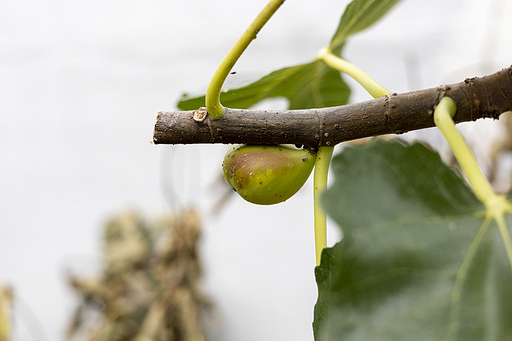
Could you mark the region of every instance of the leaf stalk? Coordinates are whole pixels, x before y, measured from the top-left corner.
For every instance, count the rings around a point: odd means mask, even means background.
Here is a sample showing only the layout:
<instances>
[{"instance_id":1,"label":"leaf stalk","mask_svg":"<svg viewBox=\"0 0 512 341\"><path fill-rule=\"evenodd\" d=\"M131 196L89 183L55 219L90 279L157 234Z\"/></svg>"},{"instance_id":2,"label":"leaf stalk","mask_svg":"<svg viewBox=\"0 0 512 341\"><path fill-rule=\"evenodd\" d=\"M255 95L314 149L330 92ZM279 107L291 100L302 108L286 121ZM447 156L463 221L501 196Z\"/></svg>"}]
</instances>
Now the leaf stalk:
<instances>
[{"instance_id":1,"label":"leaf stalk","mask_svg":"<svg viewBox=\"0 0 512 341\"><path fill-rule=\"evenodd\" d=\"M322 251L327 245L326 218L326 212L322 209L320 201L322 193L324 192L327 186L328 175L329 167L334 148L329 146L322 146L324 147L319 147L315 164L314 177L314 215L315 237L316 261L317 266L320 265L321 255Z\"/></svg>"},{"instance_id":2,"label":"leaf stalk","mask_svg":"<svg viewBox=\"0 0 512 341\"><path fill-rule=\"evenodd\" d=\"M211 80L207 89L205 101L207 110L211 120L216 120L222 117L226 111L220 102L220 94L224 83L228 75L231 71L234 65L251 42L266 23L283 3L286 0L271 0L246 30L230 50L216 70Z\"/></svg>"},{"instance_id":3,"label":"leaf stalk","mask_svg":"<svg viewBox=\"0 0 512 341\"><path fill-rule=\"evenodd\" d=\"M320 201L321 195L327 186L327 180L329 167L334 147L326 146L321 146L318 151L317 158L315 165L314 184L314 210L315 232L315 237L316 259L317 265L320 265L322 251L327 245L326 218L326 212L322 209ZM360 69L333 54L329 49L324 48L319 51L317 55L318 59L326 63L329 67L349 75L355 79L359 83L375 98L381 97L392 93Z\"/></svg>"},{"instance_id":4,"label":"leaf stalk","mask_svg":"<svg viewBox=\"0 0 512 341\"><path fill-rule=\"evenodd\" d=\"M452 118L457 111L457 107L454 101L450 98L445 96L440 101L434 112L434 122L441 131L447 141L469 182L477 198L485 204L491 200L496 195L485 177L482 173L471 151L461 135L455 127L455 124Z\"/></svg>"},{"instance_id":5,"label":"leaf stalk","mask_svg":"<svg viewBox=\"0 0 512 341\"><path fill-rule=\"evenodd\" d=\"M372 97L378 98L392 93L385 88L374 79L366 73L352 64L343 59L340 58L325 48L318 51L317 58L325 63L332 68L344 73L345 73L353 78L360 84L365 88Z\"/></svg>"},{"instance_id":6,"label":"leaf stalk","mask_svg":"<svg viewBox=\"0 0 512 341\"><path fill-rule=\"evenodd\" d=\"M434 121L436 125L440 130L449 144L452 151L468 180L475 195L486 207L486 215L487 219L495 220L503 240L504 244L511 267L512 267L512 240L505 221L505 215L512 212L512 205L505 196L496 194L478 166L476 159L461 135L455 127L455 124L452 118L455 116L457 109L456 103L449 97L444 96L440 101L434 112Z\"/></svg>"}]
</instances>

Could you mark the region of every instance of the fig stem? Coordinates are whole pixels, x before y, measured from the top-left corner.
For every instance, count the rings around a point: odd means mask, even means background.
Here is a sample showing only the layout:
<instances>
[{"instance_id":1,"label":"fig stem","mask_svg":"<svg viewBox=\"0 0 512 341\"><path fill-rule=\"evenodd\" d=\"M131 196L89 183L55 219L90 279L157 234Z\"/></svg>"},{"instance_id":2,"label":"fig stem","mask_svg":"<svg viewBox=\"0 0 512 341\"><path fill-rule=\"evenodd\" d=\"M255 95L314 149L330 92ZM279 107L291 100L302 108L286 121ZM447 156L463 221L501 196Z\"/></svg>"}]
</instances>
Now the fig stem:
<instances>
[{"instance_id":1,"label":"fig stem","mask_svg":"<svg viewBox=\"0 0 512 341\"><path fill-rule=\"evenodd\" d=\"M205 101L207 110L211 120L215 120L221 118L224 114L226 110L220 102L220 94L224 83L233 66L254 38L256 39L257 34L277 10L284 2L286 0L270 0L266 7L259 14L233 46L224 58L219 66L216 70L211 80L207 89Z\"/></svg>"},{"instance_id":2,"label":"fig stem","mask_svg":"<svg viewBox=\"0 0 512 341\"><path fill-rule=\"evenodd\" d=\"M318 149L316 158L314 174L314 215L315 237L316 261L317 266L320 265L321 255L322 251L327 245L326 218L326 212L322 209L320 200L323 193L327 186L328 175L329 167L334 148L331 146L323 146Z\"/></svg>"},{"instance_id":3,"label":"fig stem","mask_svg":"<svg viewBox=\"0 0 512 341\"><path fill-rule=\"evenodd\" d=\"M365 88L372 97L377 98L387 95L391 94L391 92L385 88L374 79L367 74L363 71L345 60L340 58L325 48L322 48L317 54L317 58L325 62L328 66L341 72L345 73L350 76Z\"/></svg>"},{"instance_id":4,"label":"fig stem","mask_svg":"<svg viewBox=\"0 0 512 341\"><path fill-rule=\"evenodd\" d=\"M445 96L440 101L434 111L434 123L440 130L444 136L468 180L477 198L484 204L496 195L485 177L482 173L471 151L458 131L452 118L456 114L457 107L454 101L450 98Z\"/></svg>"},{"instance_id":5,"label":"fig stem","mask_svg":"<svg viewBox=\"0 0 512 341\"><path fill-rule=\"evenodd\" d=\"M453 119L457 110L457 106L454 100L449 97L445 96L440 101L434 111L434 122L444 136L460 166L467 178L475 195L486 207L486 220L495 220L503 240L504 244L511 267L512 267L512 240L506 225L505 219L505 215L512 213L512 203L508 201L505 195L499 195L495 193L490 184L482 172L473 154L463 138L456 128Z\"/></svg>"},{"instance_id":6,"label":"fig stem","mask_svg":"<svg viewBox=\"0 0 512 341\"><path fill-rule=\"evenodd\" d=\"M325 211L322 209L320 201L321 195L327 186L327 180L329 167L334 147L320 146L318 150L315 166L314 181L314 210L316 260L317 266L320 264L322 250L327 246L326 215ZM347 74L352 77L366 89L372 97L376 98L391 94L391 92L385 88L363 71L355 66L333 54L329 49L324 48L319 51L317 55L318 59L323 61L330 67L334 69Z\"/></svg>"},{"instance_id":7,"label":"fig stem","mask_svg":"<svg viewBox=\"0 0 512 341\"><path fill-rule=\"evenodd\" d=\"M315 238L316 260L317 266L320 265L322 251L327 245L326 218L326 213L322 208L320 203L321 195L327 186L328 171L334 147L330 146L321 146L318 150L315 166L314 181L314 211L315 233ZM334 69L347 74L352 77L366 89L372 97L376 98L391 94L391 92L385 88L362 70L333 54L328 49L324 48L319 51L317 55L318 59L323 61L330 67Z\"/></svg>"}]
</instances>

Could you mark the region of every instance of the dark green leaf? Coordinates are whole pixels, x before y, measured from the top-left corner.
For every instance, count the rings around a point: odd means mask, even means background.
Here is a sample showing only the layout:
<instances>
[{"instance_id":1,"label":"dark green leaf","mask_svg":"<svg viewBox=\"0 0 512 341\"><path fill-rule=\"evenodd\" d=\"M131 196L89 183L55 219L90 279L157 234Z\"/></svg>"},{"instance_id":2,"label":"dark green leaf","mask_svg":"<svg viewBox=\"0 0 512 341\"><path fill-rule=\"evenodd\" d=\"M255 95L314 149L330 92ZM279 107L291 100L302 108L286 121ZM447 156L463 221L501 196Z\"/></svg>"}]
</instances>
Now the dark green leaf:
<instances>
[{"instance_id":1,"label":"dark green leaf","mask_svg":"<svg viewBox=\"0 0 512 341\"><path fill-rule=\"evenodd\" d=\"M369 27L375 23L393 7L399 0L353 0L347 7L340 21L339 25L335 34L331 41L330 49L339 54L341 47L348 38L348 37Z\"/></svg>"},{"instance_id":2,"label":"dark green leaf","mask_svg":"<svg viewBox=\"0 0 512 341\"><path fill-rule=\"evenodd\" d=\"M399 142L384 143L380 141L367 148L347 148L333 160L334 184L325 194L322 201L326 211L343 229L344 239L332 248L324 250L321 265L315 269L320 294L315 309L314 333L316 341L349 340L512 340L512 272L501 236L495 223L484 224L484 208L453 170L444 165L437 154L421 144L404 145ZM506 223L511 227L512 221L509 215Z\"/></svg>"},{"instance_id":3,"label":"dark green leaf","mask_svg":"<svg viewBox=\"0 0 512 341\"><path fill-rule=\"evenodd\" d=\"M273 72L257 81L244 87L228 91L221 94L221 103L225 106L231 108L247 108L266 98L279 97L289 98L289 109L302 109L345 105L348 101L350 90L341 77L339 72L330 68L320 61L314 62L286 68ZM180 110L193 110L205 105L205 97L189 98L184 96L177 105Z\"/></svg>"}]
</instances>

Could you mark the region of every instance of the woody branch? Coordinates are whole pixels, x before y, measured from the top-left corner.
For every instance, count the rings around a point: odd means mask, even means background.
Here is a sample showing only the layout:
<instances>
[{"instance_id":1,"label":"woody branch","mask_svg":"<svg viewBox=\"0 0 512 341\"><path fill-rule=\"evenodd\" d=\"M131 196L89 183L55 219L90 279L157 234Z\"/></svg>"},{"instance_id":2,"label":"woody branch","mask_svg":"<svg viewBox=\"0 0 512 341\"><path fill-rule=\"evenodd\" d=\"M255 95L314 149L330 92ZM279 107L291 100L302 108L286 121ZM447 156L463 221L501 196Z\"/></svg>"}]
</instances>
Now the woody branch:
<instances>
[{"instance_id":1,"label":"woody branch","mask_svg":"<svg viewBox=\"0 0 512 341\"><path fill-rule=\"evenodd\" d=\"M193 111L159 112L154 130L153 140L155 144L241 143L252 144L301 144L314 148L321 146L332 146L345 141L384 134L400 134L405 132L434 126L433 113L442 96L448 96L454 100L457 106L457 112L454 122L472 121L487 117L498 119L501 114L512 109L512 66L488 76L467 79L460 83L406 93L388 95L369 101L341 106L315 109L293 110L271 110L227 109L223 117L217 120L211 120L204 109Z\"/></svg>"}]
</instances>

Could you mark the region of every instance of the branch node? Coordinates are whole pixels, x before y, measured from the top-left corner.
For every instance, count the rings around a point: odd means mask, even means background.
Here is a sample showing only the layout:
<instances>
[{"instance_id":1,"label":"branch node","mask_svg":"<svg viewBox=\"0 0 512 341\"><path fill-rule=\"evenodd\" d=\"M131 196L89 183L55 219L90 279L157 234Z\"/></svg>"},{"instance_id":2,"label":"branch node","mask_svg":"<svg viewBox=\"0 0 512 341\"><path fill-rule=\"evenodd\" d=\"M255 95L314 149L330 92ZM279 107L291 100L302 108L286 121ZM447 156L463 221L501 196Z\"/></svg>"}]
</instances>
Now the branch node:
<instances>
[{"instance_id":1,"label":"branch node","mask_svg":"<svg viewBox=\"0 0 512 341\"><path fill-rule=\"evenodd\" d=\"M206 108L205 107L201 107L193 112L193 119L197 122L203 122L206 118L208 114L208 112Z\"/></svg>"}]
</instances>

